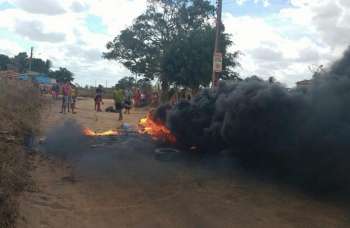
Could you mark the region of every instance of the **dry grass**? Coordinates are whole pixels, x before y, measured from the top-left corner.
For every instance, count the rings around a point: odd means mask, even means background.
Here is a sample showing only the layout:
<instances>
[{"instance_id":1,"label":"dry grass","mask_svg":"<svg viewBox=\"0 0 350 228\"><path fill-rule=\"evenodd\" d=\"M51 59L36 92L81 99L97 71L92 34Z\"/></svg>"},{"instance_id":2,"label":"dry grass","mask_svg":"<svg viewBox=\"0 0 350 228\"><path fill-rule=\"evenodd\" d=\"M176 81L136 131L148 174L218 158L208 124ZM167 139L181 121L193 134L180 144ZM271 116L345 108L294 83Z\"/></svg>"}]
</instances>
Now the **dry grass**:
<instances>
[{"instance_id":1,"label":"dry grass","mask_svg":"<svg viewBox=\"0 0 350 228\"><path fill-rule=\"evenodd\" d=\"M31 84L23 82L0 80L0 117L2 121L0 121L0 130L6 130L10 132L15 135L20 135L26 132L36 130L40 119L40 108L42 104L42 100L39 95L37 89L33 88Z\"/></svg>"},{"instance_id":2,"label":"dry grass","mask_svg":"<svg viewBox=\"0 0 350 228\"><path fill-rule=\"evenodd\" d=\"M40 96L35 88L31 84L15 81L0 80L0 226L5 228L14 226L17 215L16 209L17 205L16 201L16 197L25 187L29 181L28 170L28 162L27 155L23 149L23 145L25 136L32 134L38 131L40 116L40 110L42 103Z\"/></svg>"}]
</instances>

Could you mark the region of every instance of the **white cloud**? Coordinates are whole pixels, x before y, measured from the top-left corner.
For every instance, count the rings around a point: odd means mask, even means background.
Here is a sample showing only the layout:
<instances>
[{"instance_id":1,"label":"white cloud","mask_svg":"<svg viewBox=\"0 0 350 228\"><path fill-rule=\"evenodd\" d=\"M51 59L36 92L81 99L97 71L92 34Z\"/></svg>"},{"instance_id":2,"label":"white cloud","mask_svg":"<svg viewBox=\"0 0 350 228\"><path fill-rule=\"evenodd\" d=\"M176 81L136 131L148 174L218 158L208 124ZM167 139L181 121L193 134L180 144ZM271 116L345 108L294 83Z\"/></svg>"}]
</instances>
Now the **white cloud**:
<instances>
[{"instance_id":1,"label":"white cloud","mask_svg":"<svg viewBox=\"0 0 350 228\"><path fill-rule=\"evenodd\" d=\"M294 23L310 30L314 31L320 40L334 49L342 50L350 44L348 37L350 36L350 26L349 22L350 16L350 1L346 0L291 0L292 7L281 11L281 17L289 19Z\"/></svg>"},{"instance_id":2,"label":"white cloud","mask_svg":"<svg viewBox=\"0 0 350 228\"><path fill-rule=\"evenodd\" d=\"M0 28L4 28L22 37L26 37L34 43L36 57L52 59L55 67L66 67L75 73L78 83L83 84L105 83L106 79L112 85L121 77L130 74L126 69L116 62L101 59L101 55L105 48L105 44L116 36L122 29L131 24L133 20L145 10L147 0L9 0L20 8L1 11L0 18ZM307 66L314 65L326 65L339 56L348 44L350 14L350 0L290 0L291 7L282 9L279 13L265 17L240 16L236 17L226 12L223 16L226 32L232 33L235 44L231 51L240 50L245 54L239 59L242 65L241 72L243 76L249 76L254 74L265 77L274 76L290 86L296 81L312 76ZM0 37L0 52L13 55L20 51L25 51L10 37ZM85 19L87 15L94 15L100 17L107 30L103 33L91 32L87 27ZM263 0L249 0L253 3L267 5L274 2ZM248 0L233 0L244 5Z\"/></svg>"},{"instance_id":3,"label":"white cloud","mask_svg":"<svg viewBox=\"0 0 350 228\"><path fill-rule=\"evenodd\" d=\"M274 62L283 60L283 53L279 50L275 50L271 48L261 47L251 50L250 54L256 59L262 61Z\"/></svg>"},{"instance_id":4,"label":"white cloud","mask_svg":"<svg viewBox=\"0 0 350 228\"><path fill-rule=\"evenodd\" d=\"M77 1L75 1L72 3L70 8L75 12L80 13L85 11L88 10L89 6L85 3Z\"/></svg>"},{"instance_id":5,"label":"white cloud","mask_svg":"<svg viewBox=\"0 0 350 228\"><path fill-rule=\"evenodd\" d=\"M56 0L13 0L12 2L18 7L22 9L31 13L43 14L52 15L63 14L65 11L60 1Z\"/></svg>"},{"instance_id":6,"label":"white cloud","mask_svg":"<svg viewBox=\"0 0 350 228\"><path fill-rule=\"evenodd\" d=\"M0 37L0 54L4 54L9 56L13 56L17 54L23 50L21 48L16 42L5 39L1 39Z\"/></svg>"},{"instance_id":7,"label":"white cloud","mask_svg":"<svg viewBox=\"0 0 350 228\"><path fill-rule=\"evenodd\" d=\"M253 0L253 1L255 4L262 3L264 7L266 7L270 5L270 0ZM251 0L235 0L237 4L242 5L248 2L249 1Z\"/></svg>"},{"instance_id":8,"label":"white cloud","mask_svg":"<svg viewBox=\"0 0 350 228\"><path fill-rule=\"evenodd\" d=\"M44 31L43 24L39 21L17 21L15 27L15 31L19 34L29 38L32 40L36 41L40 41L53 42L53 43L57 42L61 42L65 40L65 35L64 33L54 32L48 32Z\"/></svg>"},{"instance_id":9,"label":"white cloud","mask_svg":"<svg viewBox=\"0 0 350 228\"><path fill-rule=\"evenodd\" d=\"M109 33L115 35L122 29L126 27L131 24L134 19L143 12L145 11L146 7L147 0L126 0L120 1L102 0L97 1L90 1L90 13L94 15L102 17L103 22L107 27Z\"/></svg>"},{"instance_id":10,"label":"white cloud","mask_svg":"<svg viewBox=\"0 0 350 228\"><path fill-rule=\"evenodd\" d=\"M286 29L284 25L277 26L267 22L271 21L264 18L244 16L240 17L234 17L230 14L224 14L224 22L226 26L226 31L232 34L235 45L232 50L239 49L243 54L240 59L242 67L239 71L243 77L257 75L266 78L273 76L292 87L296 81L306 78L311 77L311 73L307 67L312 64L324 64L329 61L330 57L328 54L331 49L317 42L311 37L303 35L295 36L289 36L284 32L290 30L294 31L295 29L291 27Z\"/></svg>"},{"instance_id":11,"label":"white cloud","mask_svg":"<svg viewBox=\"0 0 350 228\"><path fill-rule=\"evenodd\" d=\"M96 1L62 0L61 7L65 9L65 13L54 15L30 12L21 8L2 10L0 16L0 28L5 29L20 36L26 44L28 39L35 48L34 56L52 60L55 68L62 67L66 67L74 72L77 82L83 85L90 84L95 81L105 84L106 79L110 84L114 84L122 77L130 74L124 67L114 61L106 61L101 58L102 54L105 50L106 43L111 40L137 16L144 10L139 4L144 1L126 1L122 4L115 1ZM88 14L100 16L103 22L107 22L107 33L92 33L88 28L85 19ZM28 51L30 46L23 50L16 43L11 41L11 37L2 37L0 31L0 52L6 54L13 55L21 51ZM112 6L115 8L109 9L104 13L103 10ZM33 0L32 4L37 4L37 0ZM118 8L123 10L119 12Z\"/></svg>"},{"instance_id":12,"label":"white cloud","mask_svg":"<svg viewBox=\"0 0 350 228\"><path fill-rule=\"evenodd\" d=\"M350 1L346 0L289 0L292 7L284 8L277 14L264 17L256 17L246 16L234 17L229 14L224 14L224 21L227 32L234 34L233 38L236 44L231 50L238 49L244 53L240 60L242 65L241 73L245 76L255 74L265 77L274 76L291 86L298 80L311 77L311 73L309 69L309 65L328 65L333 61L340 57L342 53L350 44L350 23ZM247 2L244 0L241 3Z\"/></svg>"}]
</instances>

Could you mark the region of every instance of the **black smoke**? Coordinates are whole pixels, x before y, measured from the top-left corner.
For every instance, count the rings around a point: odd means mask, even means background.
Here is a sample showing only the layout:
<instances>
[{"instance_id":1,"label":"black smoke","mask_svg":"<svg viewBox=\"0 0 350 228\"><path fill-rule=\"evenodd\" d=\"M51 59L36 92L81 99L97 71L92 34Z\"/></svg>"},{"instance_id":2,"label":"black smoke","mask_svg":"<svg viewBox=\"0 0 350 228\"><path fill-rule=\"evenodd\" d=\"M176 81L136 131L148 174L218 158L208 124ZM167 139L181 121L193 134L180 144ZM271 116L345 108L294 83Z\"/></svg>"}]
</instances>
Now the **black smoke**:
<instances>
[{"instance_id":1,"label":"black smoke","mask_svg":"<svg viewBox=\"0 0 350 228\"><path fill-rule=\"evenodd\" d=\"M48 132L47 137L44 144L43 144L41 149L47 153L50 157L57 158L63 160L73 160L80 157L89 147L89 141L87 137L83 135L83 130L81 126L76 122L72 120L67 120L62 124L52 129Z\"/></svg>"},{"instance_id":2,"label":"black smoke","mask_svg":"<svg viewBox=\"0 0 350 228\"><path fill-rule=\"evenodd\" d=\"M323 192L350 190L350 50L347 50L341 59L333 64L327 71L315 76L311 86L307 90L298 88L289 89L278 83L273 83L254 77L248 78L239 82L224 82L215 90L206 89L190 101L183 101L167 111L161 118L177 137L178 142L186 146L195 146L206 152L217 153L223 150L229 151L246 165L255 169L277 174L282 178L312 190Z\"/></svg>"}]
</instances>

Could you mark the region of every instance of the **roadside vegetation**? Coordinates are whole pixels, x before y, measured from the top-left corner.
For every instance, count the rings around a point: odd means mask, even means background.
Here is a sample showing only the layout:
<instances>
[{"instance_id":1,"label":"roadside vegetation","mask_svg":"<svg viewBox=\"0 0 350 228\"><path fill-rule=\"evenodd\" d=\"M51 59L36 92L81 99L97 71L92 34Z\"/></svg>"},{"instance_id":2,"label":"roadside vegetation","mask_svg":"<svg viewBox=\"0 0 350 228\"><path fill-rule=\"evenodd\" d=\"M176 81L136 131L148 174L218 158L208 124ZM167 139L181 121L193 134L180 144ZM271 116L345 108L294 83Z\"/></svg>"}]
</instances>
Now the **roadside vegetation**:
<instances>
[{"instance_id":1,"label":"roadside vegetation","mask_svg":"<svg viewBox=\"0 0 350 228\"><path fill-rule=\"evenodd\" d=\"M14 227L17 214L17 205L16 198L26 187L30 183L28 157L29 154L24 147L25 144L30 144L30 137L39 130L40 112L42 105L42 101L38 92L31 84L13 80L0 80L0 132L0 227L5 228L10 227Z\"/></svg>"}]
</instances>

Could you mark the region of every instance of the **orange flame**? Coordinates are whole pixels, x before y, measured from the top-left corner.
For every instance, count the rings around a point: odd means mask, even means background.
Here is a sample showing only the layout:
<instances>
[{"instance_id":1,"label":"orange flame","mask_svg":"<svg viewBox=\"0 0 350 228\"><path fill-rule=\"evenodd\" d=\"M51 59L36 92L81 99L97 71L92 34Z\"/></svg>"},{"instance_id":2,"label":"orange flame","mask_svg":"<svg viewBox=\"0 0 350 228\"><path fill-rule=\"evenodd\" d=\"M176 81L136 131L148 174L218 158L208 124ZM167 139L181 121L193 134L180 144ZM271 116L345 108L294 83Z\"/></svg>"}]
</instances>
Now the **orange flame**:
<instances>
[{"instance_id":1,"label":"orange flame","mask_svg":"<svg viewBox=\"0 0 350 228\"><path fill-rule=\"evenodd\" d=\"M119 134L118 131L113 130L109 130L104 132L96 132L88 128L85 128L83 131L84 135L89 136L115 136Z\"/></svg>"},{"instance_id":2,"label":"orange flame","mask_svg":"<svg viewBox=\"0 0 350 228\"><path fill-rule=\"evenodd\" d=\"M150 113L147 117L143 118L139 121L139 133L143 134L147 134L151 136L155 139L164 139L169 142L171 143L175 143L176 142L176 138L166 126L160 123L155 122L152 118L151 119Z\"/></svg>"}]
</instances>

